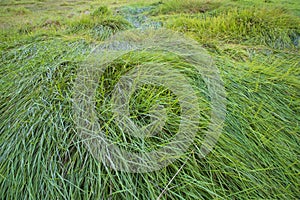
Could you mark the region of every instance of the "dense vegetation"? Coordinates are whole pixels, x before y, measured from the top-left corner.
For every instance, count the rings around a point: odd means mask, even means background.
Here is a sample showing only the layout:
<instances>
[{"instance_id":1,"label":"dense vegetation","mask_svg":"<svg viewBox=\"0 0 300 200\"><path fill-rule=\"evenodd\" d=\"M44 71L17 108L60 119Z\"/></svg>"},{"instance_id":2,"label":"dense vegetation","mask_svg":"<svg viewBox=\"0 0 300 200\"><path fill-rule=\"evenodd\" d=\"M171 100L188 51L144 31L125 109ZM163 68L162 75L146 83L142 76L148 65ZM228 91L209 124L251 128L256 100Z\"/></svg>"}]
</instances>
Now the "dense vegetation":
<instances>
[{"instance_id":1,"label":"dense vegetation","mask_svg":"<svg viewBox=\"0 0 300 200\"><path fill-rule=\"evenodd\" d=\"M300 177L299 151L300 137L300 6L297 0L286 1L280 0L227 0L223 1L211 0L195 0L95 1L20 0L12 1L5 0L0 2L0 54L0 73L1 77L0 92L0 184L0 199L299 199ZM73 107L73 87L78 68L96 46L101 44L114 34L124 30L147 29L154 26L167 28L181 33L195 40L208 51L220 72L227 94L227 112L223 131L213 151L202 160L198 156L202 133L210 122L206 113L210 108L201 77L190 70L182 72L190 77L194 86L201 89L203 100L199 105L204 113L201 119L202 126L193 144L186 153L170 165L158 171L146 173L132 173L116 171L106 167L90 153L77 133ZM108 96L122 74L144 62L179 67L190 67L174 55L152 52L128 53L113 61L109 69L102 76L97 93L99 98L96 106L106 125L106 130L122 138L119 128L113 123L110 108L101 96ZM165 88L149 86L137 91L130 104L132 113L137 123L149 123L150 118L143 118L143 114L148 112L157 100L161 100L172 114L169 119L168 132L177 131L176 114L181 114L175 96Z\"/></svg>"}]
</instances>

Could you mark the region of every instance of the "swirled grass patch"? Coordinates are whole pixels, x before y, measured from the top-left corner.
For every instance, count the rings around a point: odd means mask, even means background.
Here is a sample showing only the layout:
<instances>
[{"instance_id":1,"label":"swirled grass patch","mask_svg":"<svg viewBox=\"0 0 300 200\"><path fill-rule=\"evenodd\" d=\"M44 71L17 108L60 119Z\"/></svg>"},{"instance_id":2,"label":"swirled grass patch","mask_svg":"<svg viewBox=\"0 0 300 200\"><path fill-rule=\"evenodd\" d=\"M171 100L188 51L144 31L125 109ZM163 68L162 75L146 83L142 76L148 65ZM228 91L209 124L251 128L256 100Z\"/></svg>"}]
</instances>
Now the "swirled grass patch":
<instances>
[{"instance_id":1,"label":"swirled grass patch","mask_svg":"<svg viewBox=\"0 0 300 200\"><path fill-rule=\"evenodd\" d=\"M186 151L193 141L195 136L199 131L199 114L207 115L199 110L199 91L200 87L194 84L200 76L207 87L206 93L210 99L211 109L208 114L210 122L204 134L204 141L200 148L199 157L205 157L213 148L217 141L222 129L226 111L226 94L218 70L213 64L211 58L203 48L196 42L177 33L165 29L155 30L138 30L119 33L103 44L99 45L91 54L79 70L74 89L74 107L78 130L78 136L84 139L87 147L96 158L116 170L139 173L158 170L169 164ZM173 94L168 97L161 96L162 100L153 97L157 102L153 105L150 98L156 95L149 93L139 107L144 107L145 103L154 108L154 115L149 111L148 115L153 121L149 125L141 126L133 121L134 116L130 116L132 105L130 100L140 88L143 92L150 85L155 85L159 88L158 94ZM164 142L157 142L159 149L146 153L144 149L139 153L134 153L120 147L108 137L108 129L113 129L113 134L117 133L121 137L129 139L126 134L142 139L159 134L164 138L171 137ZM137 65L133 66L128 62L121 69L115 68L107 71L117 72L116 84L106 83L110 79L116 79L112 76L108 78L99 78L118 58L128 54L139 55L142 51L142 58L148 58L148 62L144 59L136 60ZM100 92L104 100L112 105L104 109L103 103L99 104L104 110L97 116L95 109L95 91L99 84L102 91L106 86L113 88L111 94ZM181 107L177 109L178 117L169 107L174 103L164 100L172 97ZM105 113L113 111L113 115L108 119L111 124L102 120ZM146 140L142 141L138 142L148 149ZM174 64L180 57L182 65ZM173 59L167 56L173 54ZM125 70L125 75L119 73ZM208 110L205 105L204 110ZM170 115L167 111L172 111Z\"/></svg>"},{"instance_id":2,"label":"swirled grass patch","mask_svg":"<svg viewBox=\"0 0 300 200\"><path fill-rule=\"evenodd\" d=\"M201 77L195 70L176 55L155 52L133 52L125 55L114 61L105 71L99 79L99 86L97 90L97 99L96 101L98 116L102 121L106 134L115 141L122 141L124 146L130 150L143 151L150 151L158 148L172 139L172 136L178 132L180 121L181 110L178 99L174 93L169 89L163 86L158 86L151 83L141 85L134 90L129 99L129 111L130 117L134 123L138 124L138 127L150 128L149 130L150 138L145 138L144 142L123 132L124 130L113 120L115 118L111 104L114 89L116 85L120 80L122 76L132 69L141 67L141 62L150 64L159 63L162 68L170 65L177 69L181 69L181 73L193 79L190 82L194 88L201 89L198 94L200 98L198 102L199 107L203 109L202 116L199 120L202 125L202 131L206 128L209 121L209 99L207 89L205 84ZM151 123L156 120L167 121L157 126L161 126L162 130L155 130L153 126L151 130ZM152 110L160 107L158 114ZM166 120L161 112L167 113ZM200 128L198 133L201 134Z\"/></svg>"}]
</instances>

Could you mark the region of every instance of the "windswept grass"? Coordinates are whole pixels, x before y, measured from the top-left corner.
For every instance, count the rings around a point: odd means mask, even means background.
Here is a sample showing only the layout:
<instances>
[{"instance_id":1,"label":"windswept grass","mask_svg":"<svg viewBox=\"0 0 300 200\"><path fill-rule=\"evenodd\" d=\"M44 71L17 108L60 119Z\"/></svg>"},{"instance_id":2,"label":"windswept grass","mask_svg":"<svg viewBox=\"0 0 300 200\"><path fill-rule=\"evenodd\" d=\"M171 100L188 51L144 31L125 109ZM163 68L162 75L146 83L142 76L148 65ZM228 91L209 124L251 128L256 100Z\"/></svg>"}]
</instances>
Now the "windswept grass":
<instances>
[{"instance_id":1,"label":"windswept grass","mask_svg":"<svg viewBox=\"0 0 300 200\"><path fill-rule=\"evenodd\" d=\"M254 7L259 1L225 1L237 5L241 5L242 9L229 8L225 5L207 1L203 4L195 2L198 6L216 5L201 13L190 10L191 4L180 10L178 5L188 5L191 1L177 1L171 0L156 5L161 15L152 19L165 19L164 26L180 31L196 39L209 50L224 82L227 94L227 114L223 132L214 150L205 159L199 159L198 154L203 139L200 131L190 149L174 163L158 171L146 173L129 173L115 171L106 167L92 156L77 133L73 107L73 88L78 68L94 47L112 34L132 27L126 20L107 7L98 4L86 14L82 12L67 19L52 15L51 24L48 18L28 24L7 26L1 31L0 60L0 199L183 199L299 199L300 178L299 148L300 140L300 60L299 47L294 43L299 37L299 18L289 12L292 4L285 5L279 0L271 0L272 9ZM181 68L194 86L202 90L200 105L203 112L200 129L204 131L210 121L205 112L210 109L205 86L199 74L191 75L192 71L187 70L189 66L176 55L157 52L133 52L118 58L112 63L100 78L96 108L105 121L105 129L114 136L123 136L118 126L111 120L114 116L107 102L99 97L109 95L121 76L129 70L143 63L161 64ZM130 101L131 115L137 123L146 124L151 120L147 114L158 100L168 106L167 110L170 114L169 123L170 137L176 129L177 119L174 115L180 113L175 95L165 88L150 85L136 91ZM6 13L1 13L1 23L5 19L14 19L11 15L15 12L11 10ZM33 17L33 13L27 11L16 18L27 16ZM134 151L142 147L133 144L129 147ZM63 2L50 1L55 5ZM117 143L125 138L116 138ZM8 1L4 1L6 7L10 5ZM149 143L150 148L157 143Z\"/></svg>"},{"instance_id":2,"label":"windswept grass","mask_svg":"<svg viewBox=\"0 0 300 200\"><path fill-rule=\"evenodd\" d=\"M31 39L41 36L46 37L57 37L75 39L84 39L90 42L97 42L102 41L115 33L119 31L128 29L132 27L132 25L120 15L115 15L112 10L105 6L101 6L95 8L90 11L86 11L70 18L62 18L58 16L54 16L36 19L38 20L34 22L28 22L21 24L15 25L2 30L2 34L0 36L2 43L0 46L0 48L6 48L8 44L10 46L13 42L18 43L23 42L30 43Z\"/></svg>"},{"instance_id":3,"label":"windswept grass","mask_svg":"<svg viewBox=\"0 0 300 200\"><path fill-rule=\"evenodd\" d=\"M261 8L252 8L250 9L232 9L224 13L222 13L216 16L211 16L207 15L190 17L186 16L182 16L171 18L166 22L166 26L184 32L190 32L202 42L218 39L226 42L243 43L271 46L273 48L292 48L295 46L294 42L294 38L300 36L300 19L287 14L284 10Z\"/></svg>"}]
</instances>

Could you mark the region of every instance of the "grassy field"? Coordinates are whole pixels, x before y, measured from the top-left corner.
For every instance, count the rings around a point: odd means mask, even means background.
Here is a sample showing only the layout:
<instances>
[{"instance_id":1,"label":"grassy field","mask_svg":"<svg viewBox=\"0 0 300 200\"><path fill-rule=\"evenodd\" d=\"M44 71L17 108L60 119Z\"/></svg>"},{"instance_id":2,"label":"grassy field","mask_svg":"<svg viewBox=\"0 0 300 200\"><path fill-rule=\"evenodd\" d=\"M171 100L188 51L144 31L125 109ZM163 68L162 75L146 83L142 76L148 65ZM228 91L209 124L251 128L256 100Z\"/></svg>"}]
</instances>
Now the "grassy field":
<instances>
[{"instance_id":1,"label":"grassy field","mask_svg":"<svg viewBox=\"0 0 300 200\"><path fill-rule=\"evenodd\" d=\"M0 76L0 191L0 199L289 199L299 199L300 177L299 149L300 137L300 6L297 0L146 0L142 1L126 0L70 0L66 1L48 0L0 0ZM196 41L208 52L220 73L226 92L226 117L222 133L213 151L204 158L199 156L203 132L208 129L210 105L210 97L200 75L190 69L191 66L175 55L161 52L133 52L117 57L99 79L96 107L105 131L116 142L132 151L146 151L139 141L124 135L123 128L115 124L110 105L114 88L121 76L130 70L144 63L154 65L173 66L189 77L190 83L201 92L197 93L202 100L198 102L201 109L200 127L192 144L185 154L177 158L175 162L159 170L146 173L135 173L116 171L105 166L87 149L82 138L78 136L73 106L74 84L77 77L77 71L93 49L117 33L138 29L147 30L154 27L170 29ZM166 140L179 130L178 117L181 113L176 95L165 88L150 85L136 91L130 101L130 114L139 125L147 125L152 118L144 117L158 101L162 102L169 115L160 140L154 138L146 144L147 150L160 147L162 140ZM125 137L132 142L126 143Z\"/></svg>"}]
</instances>

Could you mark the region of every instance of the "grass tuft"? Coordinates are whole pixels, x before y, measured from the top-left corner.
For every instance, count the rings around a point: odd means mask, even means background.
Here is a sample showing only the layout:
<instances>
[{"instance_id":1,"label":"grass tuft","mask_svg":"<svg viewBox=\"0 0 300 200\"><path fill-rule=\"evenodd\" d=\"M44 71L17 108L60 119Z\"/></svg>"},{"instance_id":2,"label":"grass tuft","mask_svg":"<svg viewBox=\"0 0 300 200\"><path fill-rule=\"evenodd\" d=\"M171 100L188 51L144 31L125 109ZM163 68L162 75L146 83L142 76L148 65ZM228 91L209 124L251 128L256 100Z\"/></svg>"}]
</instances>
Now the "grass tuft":
<instances>
[{"instance_id":1,"label":"grass tuft","mask_svg":"<svg viewBox=\"0 0 300 200\"><path fill-rule=\"evenodd\" d=\"M110 10L106 7L100 7L90 14L85 14L80 16L76 19L72 19L68 24L70 28L71 33L76 33L80 32L84 34L87 33L93 37L98 39L103 40L107 38L113 34L119 31L127 29L131 27L130 23L126 21L123 17L119 16L114 16Z\"/></svg>"},{"instance_id":2,"label":"grass tuft","mask_svg":"<svg viewBox=\"0 0 300 200\"><path fill-rule=\"evenodd\" d=\"M187 0L183 1L179 0L169 0L167 1L162 1L154 11L150 11L153 15L162 14L166 14L183 13L187 13L191 14L196 13L204 13L210 11L211 11L217 8L221 5L221 1L207 0Z\"/></svg>"},{"instance_id":3,"label":"grass tuft","mask_svg":"<svg viewBox=\"0 0 300 200\"><path fill-rule=\"evenodd\" d=\"M184 32L194 33L192 34L202 42L216 39L228 42L264 45L279 49L284 48L294 48L293 36L294 37L300 33L300 20L289 15L284 10L278 9L269 9L254 8L250 9L232 9L216 16L202 15L198 17L180 16L171 18L165 23L167 27Z\"/></svg>"}]
</instances>

